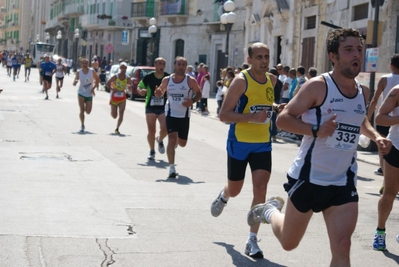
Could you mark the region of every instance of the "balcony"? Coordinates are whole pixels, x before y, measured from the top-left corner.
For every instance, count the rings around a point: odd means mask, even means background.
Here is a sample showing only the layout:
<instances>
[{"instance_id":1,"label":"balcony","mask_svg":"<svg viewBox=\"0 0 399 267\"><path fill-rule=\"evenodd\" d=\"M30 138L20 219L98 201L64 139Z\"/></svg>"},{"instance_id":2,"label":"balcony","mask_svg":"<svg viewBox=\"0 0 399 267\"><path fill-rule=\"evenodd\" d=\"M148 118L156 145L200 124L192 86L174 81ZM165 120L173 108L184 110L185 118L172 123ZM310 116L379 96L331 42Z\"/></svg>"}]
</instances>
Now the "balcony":
<instances>
[{"instance_id":1,"label":"balcony","mask_svg":"<svg viewBox=\"0 0 399 267\"><path fill-rule=\"evenodd\" d=\"M101 20L97 18L97 14L86 14L82 16L81 17L81 25L83 28L92 29L98 29L100 25L100 22Z\"/></svg>"},{"instance_id":2,"label":"balcony","mask_svg":"<svg viewBox=\"0 0 399 267\"><path fill-rule=\"evenodd\" d=\"M67 16L74 16L83 15L84 13L84 8L83 4L79 4L75 3L74 4L70 3L72 4L65 4L64 7L64 14Z\"/></svg>"},{"instance_id":3,"label":"balcony","mask_svg":"<svg viewBox=\"0 0 399 267\"><path fill-rule=\"evenodd\" d=\"M127 27L131 27L132 25L132 21L124 18L122 17L114 17L111 19L101 19L99 20L99 24L100 28L105 29L124 29Z\"/></svg>"},{"instance_id":4,"label":"balcony","mask_svg":"<svg viewBox=\"0 0 399 267\"><path fill-rule=\"evenodd\" d=\"M166 17L169 21L169 22L173 23L177 22L181 20L186 20L189 15L188 12L188 0L161 0L160 5L160 11L159 16L161 16Z\"/></svg>"},{"instance_id":5,"label":"balcony","mask_svg":"<svg viewBox=\"0 0 399 267\"><path fill-rule=\"evenodd\" d=\"M47 31L47 32L60 27L62 26L61 21L60 22L59 18L61 15L60 13L60 16L53 17L51 20L46 21L45 27L45 31Z\"/></svg>"},{"instance_id":6,"label":"balcony","mask_svg":"<svg viewBox=\"0 0 399 267\"><path fill-rule=\"evenodd\" d=\"M136 21L145 27L148 23L148 19L152 17L157 17L157 7L158 7L157 3L156 3L152 1L148 1L146 2L132 3L131 6L131 19L132 21Z\"/></svg>"}]
</instances>

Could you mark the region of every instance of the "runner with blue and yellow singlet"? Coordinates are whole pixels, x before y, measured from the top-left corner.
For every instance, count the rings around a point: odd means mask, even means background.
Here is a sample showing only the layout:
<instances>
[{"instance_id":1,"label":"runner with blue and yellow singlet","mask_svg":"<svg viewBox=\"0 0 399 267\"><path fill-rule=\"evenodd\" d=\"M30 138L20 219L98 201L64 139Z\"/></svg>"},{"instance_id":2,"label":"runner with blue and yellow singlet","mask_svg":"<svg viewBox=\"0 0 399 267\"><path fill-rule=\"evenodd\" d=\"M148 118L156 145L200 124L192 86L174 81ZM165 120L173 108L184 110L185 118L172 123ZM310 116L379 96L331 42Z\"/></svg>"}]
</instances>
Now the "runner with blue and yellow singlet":
<instances>
[{"instance_id":1,"label":"runner with blue and yellow singlet","mask_svg":"<svg viewBox=\"0 0 399 267\"><path fill-rule=\"evenodd\" d=\"M118 118L117 125L115 130L115 134L120 135L119 128L122 123L124 115L126 104L126 91L125 93L126 88L130 86L131 81L129 76L126 75L127 64L123 61L120 65L120 72L109 79L106 86L111 89L110 95L111 94L110 104L111 108L111 115L114 119ZM118 116L118 107L119 109L119 119Z\"/></svg>"},{"instance_id":2,"label":"runner with blue and yellow singlet","mask_svg":"<svg viewBox=\"0 0 399 267\"><path fill-rule=\"evenodd\" d=\"M274 102L274 89L277 79L274 75L267 73L270 59L270 54L269 49L264 43L254 43L248 49L248 55L247 60L251 67L239 73L231 83L219 114L221 121L231 123L227 140L228 167L227 174L228 182L211 205L211 214L215 217L220 216L230 197L236 197L240 192L243 186L247 164L249 164L252 172L253 196L251 207L264 201L266 197L267 186L270 176L272 163L271 152L272 148L271 141L271 119L273 111L279 108ZM259 229L259 224L250 227L250 231L245 248L245 254L254 258L263 258L263 253L257 243L257 233Z\"/></svg>"}]
</instances>

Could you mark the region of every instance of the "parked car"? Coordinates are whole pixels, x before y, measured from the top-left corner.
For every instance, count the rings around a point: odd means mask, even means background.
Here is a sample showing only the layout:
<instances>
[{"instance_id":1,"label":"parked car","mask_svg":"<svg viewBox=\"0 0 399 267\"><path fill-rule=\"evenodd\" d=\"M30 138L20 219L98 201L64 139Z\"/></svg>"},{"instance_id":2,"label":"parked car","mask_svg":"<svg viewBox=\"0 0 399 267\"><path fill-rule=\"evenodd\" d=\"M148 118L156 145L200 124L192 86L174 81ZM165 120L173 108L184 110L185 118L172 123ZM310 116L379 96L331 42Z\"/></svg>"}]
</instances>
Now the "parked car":
<instances>
[{"instance_id":1,"label":"parked car","mask_svg":"<svg viewBox=\"0 0 399 267\"><path fill-rule=\"evenodd\" d=\"M146 66L136 66L131 69L128 68L126 73L131 77L131 85L132 91L130 92L126 92L130 99L133 100L140 98L140 99L144 99L145 97L138 94L137 89L138 85L143 77L149 73L155 70L155 68L154 67Z\"/></svg>"},{"instance_id":2,"label":"parked car","mask_svg":"<svg viewBox=\"0 0 399 267\"><path fill-rule=\"evenodd\" d=\"M106 78L105 79L105 84L111 77L119 72L119 64L114 64L113 66L112 64L110 71L107 71L105 74ZM131 76L128 73L132 71L133 67L129 65L126 71L126 75L127 75ZM109 88L106 86L104 86L106 92L110 92L110 88Z\"/></svg>"}]
</instances>

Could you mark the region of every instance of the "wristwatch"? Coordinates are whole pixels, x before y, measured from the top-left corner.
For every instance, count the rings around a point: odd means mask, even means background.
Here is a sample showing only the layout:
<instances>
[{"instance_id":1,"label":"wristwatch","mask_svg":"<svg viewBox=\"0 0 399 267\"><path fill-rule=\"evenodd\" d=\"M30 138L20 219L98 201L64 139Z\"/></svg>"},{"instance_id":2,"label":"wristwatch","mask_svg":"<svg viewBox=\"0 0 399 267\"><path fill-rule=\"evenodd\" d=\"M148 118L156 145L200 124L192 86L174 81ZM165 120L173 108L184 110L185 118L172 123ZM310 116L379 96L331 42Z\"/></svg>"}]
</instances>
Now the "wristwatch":
<instances>
[{"instance_id":1,"label":"wristwatch","mask_svg":"<svg viewBox=\"0 0 399 267\"><path fill-rule=\"evenodd\" d=\"M317 133L319 129L319 126L317 125L313 125L312 130L313 137L317 137Z\"/></svg>"}]
</instances>

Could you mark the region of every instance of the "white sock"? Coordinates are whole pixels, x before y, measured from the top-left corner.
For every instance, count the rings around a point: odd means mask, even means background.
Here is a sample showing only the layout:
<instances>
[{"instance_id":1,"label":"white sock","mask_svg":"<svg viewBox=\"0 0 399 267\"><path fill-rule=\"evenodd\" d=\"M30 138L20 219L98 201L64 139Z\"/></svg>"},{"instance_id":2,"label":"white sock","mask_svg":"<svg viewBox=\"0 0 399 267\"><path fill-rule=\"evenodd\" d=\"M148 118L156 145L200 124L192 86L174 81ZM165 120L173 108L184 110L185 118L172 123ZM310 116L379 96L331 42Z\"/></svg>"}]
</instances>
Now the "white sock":
<instances>
[{"instance_id":1,"label":"white sock","mask_svg":"<svg viewBox=\"0 0 399 267\"><path fill-rule=\"evenodd\" d=\"M249 236L248 240L252 238L250 237L255 237L256 238L257 237L257 233L250 232L249 235Z\"/></svg>"},{"instance_id":2,"label":"white sock","mask_svg":"<svg viewBox=\"0 0 399 267\"><path fill-rule=\"evenodd\" d=\"M171 173L175 172L175 164L170 164L169 167L169 173Z\"/></svg>"},{"instance_id":3,"label":"white sock","mask_svg":"<svg viewBox=\"0 0 399 267\"><path fill-rule=\"evenodd\" d=\"M228 202L229 198L230 197L225 198L227 197L224 197L224 189L221 193L221 200L226 203Z\"/></svg>"},{"instance_id":4,"label":"white sock","mask_svg":"<svg viewBox=\"0 0 399 267\"><path fill-rule=\"evenodd\" d=\"M278 209L276 208L272 209L267 209L264 213L265 220L270 224L271 222L271 217L274 212L278 212Z\"/></svg>"}]
</instances>

